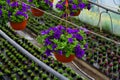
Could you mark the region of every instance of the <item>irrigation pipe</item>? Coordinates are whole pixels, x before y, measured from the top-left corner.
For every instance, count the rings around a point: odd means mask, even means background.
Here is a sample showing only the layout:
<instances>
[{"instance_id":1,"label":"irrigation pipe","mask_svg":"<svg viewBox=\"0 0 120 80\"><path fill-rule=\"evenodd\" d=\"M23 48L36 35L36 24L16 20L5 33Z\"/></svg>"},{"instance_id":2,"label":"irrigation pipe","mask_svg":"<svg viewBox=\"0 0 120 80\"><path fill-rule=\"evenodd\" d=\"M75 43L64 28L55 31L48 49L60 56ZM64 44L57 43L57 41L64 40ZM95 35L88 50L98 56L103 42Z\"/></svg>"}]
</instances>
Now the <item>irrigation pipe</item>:
<instances>
[{"instance_id":1,"label":"irrigation pipe","mask_svg":"<svg viewBox=\"0 0 120 80\"><path fill-rule=\"evenodd\" d=\"M26 50L13 40L8 36L1 30L0 31L0 35L2 36L15 47L23 54L27 56L27 57L35 62L41 67L47 71L51 73L55 76L59 78L61 80L68 80L68 79L53 69L38 59L32 55Z\"/></svg>"}]
</instances>

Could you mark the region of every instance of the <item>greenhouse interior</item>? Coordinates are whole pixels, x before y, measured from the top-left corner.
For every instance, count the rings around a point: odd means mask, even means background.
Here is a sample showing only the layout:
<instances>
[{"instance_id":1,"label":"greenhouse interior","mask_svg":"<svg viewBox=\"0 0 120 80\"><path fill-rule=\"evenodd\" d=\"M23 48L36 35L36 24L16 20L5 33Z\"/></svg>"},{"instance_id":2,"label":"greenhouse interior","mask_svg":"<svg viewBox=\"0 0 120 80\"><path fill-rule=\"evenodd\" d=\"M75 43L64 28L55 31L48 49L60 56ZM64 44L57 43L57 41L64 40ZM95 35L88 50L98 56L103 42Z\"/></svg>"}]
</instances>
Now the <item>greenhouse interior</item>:
<instances>
[{"instance_id":1,"label":"greenhouse interior","mask_svg":"<svg viewBox=\"0 0 120 80\"><path fill-rule=\"evenodd\" d=\"M0 80L120 80L120 0L0 0Z\"/></svg>"}]
</instances>

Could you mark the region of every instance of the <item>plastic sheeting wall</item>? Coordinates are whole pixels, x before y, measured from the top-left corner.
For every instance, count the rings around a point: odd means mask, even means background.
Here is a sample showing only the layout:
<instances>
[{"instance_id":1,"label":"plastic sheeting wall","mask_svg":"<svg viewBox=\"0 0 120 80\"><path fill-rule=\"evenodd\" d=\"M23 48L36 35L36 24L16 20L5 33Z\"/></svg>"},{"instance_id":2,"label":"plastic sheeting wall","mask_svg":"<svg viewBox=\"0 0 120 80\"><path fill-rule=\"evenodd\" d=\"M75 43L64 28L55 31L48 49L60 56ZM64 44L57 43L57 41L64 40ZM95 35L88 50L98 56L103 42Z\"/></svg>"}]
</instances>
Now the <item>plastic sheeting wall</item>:
<instances>
[{"instance_id":1,"label":"plastic sheeting wall","mask_svg":"<svg viewBox=\"0 0 120 80\"><path fill-rule=\"evenodd\" d=\"M85 22L94 26L97 26L98 28L97 24L98 24L100 12L104 11L106 10L96 7L98 6L92 5L93 6L90 11L86 10L82 10L81 14L78 16L78 20L79 19L84 22ZM110 12L112 19L113 23L113 33L120 36L120 30L119 32L120 28L120 15ZM101 20L101 24L100 24L103 28L104 29L109 31L110 33L112 30L111 29L111 25L110 18L107 14L103 14ZM97 0L99 1L95 0L90 0L96 2L96 3L99 2L101 4L103 4L111 7L118 8L118 5L114 4L113 0ZM55 0L54 3L54 8L55 10L55 6L58 1L59 0ZM119 4L120 4L120 0L114 0Z\"/></svg>"}]
</instances>

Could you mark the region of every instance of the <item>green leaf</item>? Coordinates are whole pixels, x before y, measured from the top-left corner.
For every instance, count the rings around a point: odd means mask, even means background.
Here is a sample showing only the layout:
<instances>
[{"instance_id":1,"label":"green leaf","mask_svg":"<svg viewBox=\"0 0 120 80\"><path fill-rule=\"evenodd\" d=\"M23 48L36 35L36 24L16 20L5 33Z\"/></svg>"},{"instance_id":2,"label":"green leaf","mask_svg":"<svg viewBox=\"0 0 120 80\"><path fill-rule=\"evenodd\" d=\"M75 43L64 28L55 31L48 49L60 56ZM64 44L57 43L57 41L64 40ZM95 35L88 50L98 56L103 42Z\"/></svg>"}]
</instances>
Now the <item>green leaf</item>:
<instances>
[{"instance_id":1,"label":"green leaf","mask_svg":"<svg viewBox=\"0 0 120 80\"><path fill-rule=\"evenodd\" d=\"M47 48L51 50L52 50L52 46L50 45L48 45Z\"/></svg>"},{"instance_id":2,"label":"green leaf","mask_svg":"<svg viewBox=\"0 0 120 80\"><path fill-rule=\"evenodd\" d=\"M68 52L64 55L67 57L71 56L70 55L70 53Z\"/></svg>"}]
</instances>

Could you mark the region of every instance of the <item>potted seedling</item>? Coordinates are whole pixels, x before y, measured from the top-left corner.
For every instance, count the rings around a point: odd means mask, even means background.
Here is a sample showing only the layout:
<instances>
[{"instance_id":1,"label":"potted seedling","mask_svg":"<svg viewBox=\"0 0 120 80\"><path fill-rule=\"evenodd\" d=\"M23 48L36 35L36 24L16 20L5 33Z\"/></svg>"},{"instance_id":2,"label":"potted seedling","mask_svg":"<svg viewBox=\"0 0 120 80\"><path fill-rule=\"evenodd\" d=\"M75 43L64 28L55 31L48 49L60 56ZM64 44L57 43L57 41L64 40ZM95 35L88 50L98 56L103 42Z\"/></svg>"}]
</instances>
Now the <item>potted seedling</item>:
<instances>
[{"instance_id":1,"label":"potted seedling","mask_svg":"<svg viewBox=\"0 0 120 80\"><path fill-rule=\"evenodd\" d=\"M28 67L26 66L28 65L24 65L23 68L26 73Z\"/></svg>"},{"instance_id":2,"label":"potted seedling","mask_svg":"<svg viewBox=\"0 0 120 80\"><path fill-rule=\"evenodd\" d=\"M48 60L47 59L42 61L48 65L50 64Z\"/></svg>"},{"instance_id":3,"label":"potted seedling","mask_svg":"<svg viewBox=\"0 0 120 80\"><path fill-rule=\"evenodd\" d=\"M41 69L39 72L39 77L41 77L43 73L43 71Z\"/></svg>"},{"instance_id":4,"label":"potted seedling","mask_svg":"<svg viewBox=\"0 0 120 80\"><path fill-rule=\"evenodd\" d=\"M68 66L68 68L66 68L66 70L69 74L71 70Z\"/></svg>"},{"instance_id":5,"label":"potted seedling","mask_svg":"<svg viewBox=\"0 0 120 80\"><path fill-rule=\"evenodd\" d=\"M8 12L6 8L8 7L7 4L7 2L3 0L0 0L0 24L5 25L8 21L8 15L7 17L8 13Z\"/></svg>"},{"instance_id":6,"label":"potted seedling","mask_svg":"<svg viewBox=\"0 0 120 80\"><path fill-rule=\"evenodd\" d=\"M25 75L23 75L22 80L27 80L29 78Z\"/></svg>"},{"instance_id":7,"label":"potted seedling","mask_svg":"<svg viewBox=\"0 0 120 80\"><path fill-rule=\"evenodd\" d=\"M118 66L113 66L113 72L116 72L118 70Z\"/></svg>"},{"instance_id":8,"label":"potted seedling","mask_svg":"<svg viewBox=\"0 0 120 80\"><path fill-rule=\"evenodd\" d=\"M33 72L31 70L27 70L28 75L29 75Z\"/></svg>"},{"instance_id":9,"label":"potted seedling","mask_svg":"<svg viewBox=\"0 0 120 80\"><path fill-rule=\"evenodd\" d=\"M11 71L7 69L6 69L4 69L4 71L9 77L11 73Z\"/></svg>"},{"instance_id":10,"label":"potted seedling","mask_svg":"<svg viewBox=\"0 0 120 80\"><path fill-rule=\"evenodd\" d=\"M71 76L74 77L76 77L76 73L72 70L71 72Z\"/></svg>"},{"instance_id":11,"label":"potted seedling","mask_svg":"<svg viewBox=\"0 0 120 80\"><path fill-rule=\"evenodd\" d=\"M0 73L0 78L2 79L4 74L1 72Z\"/></svg>"},{"instance_id":12,"label":"potted seedling","mask_svg":"<svg viewBox=\"0 0 120 80\"><path fill-rule=\"evenodd\" d=\"M30 75L32 80L34 78L35 74L32 72Z\"/></svg>"},{"instance_id":13,"label":"potted seedling","mask_svg":"<svg viewBox=\"0 0 120 80\"><path fill-rule=\"evenodd\" d=\"M58 69L58 72L62 74L63 73L63 69Z\"/></svg>"},{"instance_id":14,"label":"potted seedling","mask_svg":"<svg viewBox=\"0 0 120 80\"><path fill-rule=\"evenodd\" d=\"M24 77L22 76L24 75L22 71L18 72L18 74L20 77Z\"/></svg>"},{"instance_id":15,"label":"potted seedling","mask_svg":"<svg viewBox=\"0 0 120 80\"><path fill-rule=\"evenodd\" d=\"M92 59L90 60L90 64L94 65L92 64L96 61L93 59Z\"/></svg>"},{"instance_id":16,"label":"potted seedling","mask_svg":"<svg viewBox=\"0 0 120 80\"><path fill-rule=\"evenodd\" d=\"M39 80L39 77L34 77L33 80Z\"/></svg>"},{"instance_id":17,"label":"potted seedling","mask_svg":"<svg viewBox=\"0 0 120 80\"><path fill-rule=\"evenodd\" d=\"M49 66L53 68L54 68L54 64L50 64Z\"/></svg>"},{"instance_id":18,"label":"potted seedling","mask_svg":"<svg viewBox=\"0 0 120 80\"><path fill-rule=\"evenodd\" d=\"M12 80L17 80L16 75L17 74L12 74L11 77Z\"/></svg>"},{"instance_id":19,"label":"potted seedling","mask_svg":"<svg viewBox=\"0 0 120 80\"><path fill-rule=\"evenodd\" d=\"M76 80L83 80L78 74L76 77Z\"/></svg>"},{"instance_id":20,"label":"potted seedling","mask_svg":"<svg viewBox=\"0 0 120 80\"><path fill-rule=\"evenodd\" d=\"M38 67L34 67L35 69L34 68L35 72L36 73L40 72L39 71Z\"/></svg>"},{"instance_id":21,"label":"potted seedling","mask_svg":"<svg viewBox=\"0 0 120 80\"><path fill-rule=\"evenodd\" d=\"M43 78L43 80L47 79L48 76L44 73L43 73L41 77Z\"/></svg>"}]
</instances>

